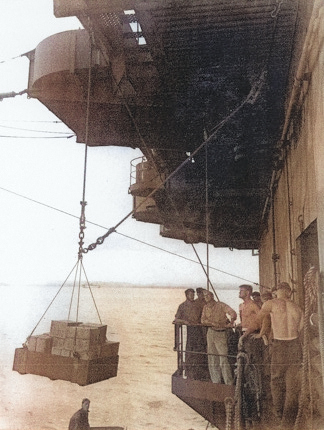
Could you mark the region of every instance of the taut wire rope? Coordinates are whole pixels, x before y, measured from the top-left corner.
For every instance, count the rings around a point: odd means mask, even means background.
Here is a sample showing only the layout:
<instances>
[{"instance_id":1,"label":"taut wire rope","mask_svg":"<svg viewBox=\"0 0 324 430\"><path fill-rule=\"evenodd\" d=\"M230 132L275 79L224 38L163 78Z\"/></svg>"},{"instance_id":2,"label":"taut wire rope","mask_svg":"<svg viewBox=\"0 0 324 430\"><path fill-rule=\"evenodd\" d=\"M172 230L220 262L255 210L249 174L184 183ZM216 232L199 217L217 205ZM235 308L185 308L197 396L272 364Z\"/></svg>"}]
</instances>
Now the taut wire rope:
<instances>
[{"instance_id":1,"label":"taut wire rope","mask_svg":"<svg viewBox=\"0 0 324 430\"><path fill-rule=\"evenodd\" d=\"M201 264L201 262L192 259L187 257L168 250L161 247L153 244L131 236L115 231L116 234L150 247L175 256L191 262L197 264ZM79 219L79 215L75 215L52 206L28 197L10 190L0 186L0 189L16 196L30 201L36 204L47 207L47 208L61 213L68 216ZM222 270L214 267L210 265L210 269L211 269L243 281L264 287L265 288L270 288L253 281L231 273ZM108 230L108 227L91 221L86 219L86 223L99 227L105 230Z\"/></svg>"},{"instance_id":2,"label":"taut wire rope","mask_svg":"<svg viewBox=\"0 0 324 430\"><path fill-rule=\"evenodd\" d=\"M90 38L89 61L88 83L87 94L86 114L85 123L85 146L84 163L83 180L82 201L80 202L81 206L80 225L80 231L79 236L80 240L79 245L79 252L78 257L81 261L82 257L82 251L84 235L85 223L85 207L87 203L85 200L86 187L87 167L88 151L89 131L90 109L90 102L92 82L92 63L93 41L93 36L91 31Z\"/></svg>"},{"instance_id":3,"label":"taut wire rope","mask_svg":"<svg viewBox=\"0 0 324 430\"><path fill-rule=\"evenodd\" d=\"M77 299L76 316L76 322L79 322L79 314L80 302L81 284L81 266L79 263L79 276L77 292L78 294ZM82 260L80 258L79 262L80 264Z\"/></svg>"},{"instance_id":4,"label":"taut wire rope","mask_svg":"<svg viewBox=\"0 0 324 430\"><path fill-rule=\"evenodd\" d=\"M210 281L209 272L209 197L208 192L209 194L208 179L208 145L206 145L205 148L205 213L206 235L206 266L207 264L206 272L207 290L209 290ZM205 138L207 138L207 133L205 128Z\"/></svg>"},{"instance_id":5,"label":"taut wire rope","mask_svg":"<svg viewBox=\"0 0 324 430\"><path fill-rule=\"evenodd\" d=\"M44 312L39 320L30 334L27 338L27 341L29 337L32 336L38 326L48 311L66 283L72 273L75 269L78 263L79 262L77 262L72 269L66 278L63 283L60 287L56 294Z\"/></svg>"},{"instance_id":6,"label":"taut wire rope","mask_svg":"<svg viewBox=\"0 0 324 430\"><path fill-rule=\"evenodd\" d=\"M82 271L86 279L88 287L96 310L101 323L101 318L99 314L97 306L83 265L83 255L84 233L86 226L85 208L87 204L85 197L86 193L87 166L88 156L89 131L90 117L91 92L92 86L92 62L94 42L94 38L92 30L90 28L89 42L90 40L89 59L88 79L87 88L86 110L85 125L85 146L84 161L83 178L82 201L80 202L81 206L81 211L79 224L80 228L79 235L79 239L78 262L76 272L79 270L79 274L77 294L76 323L78 322L79 314L80 301L82 277ZM73 298L73 294L72 292L70 308L71 309Z\"/></svg>"},{"instance_id":7,"label":"taut wire rope","mask_svg":"<svg viewBox=\"0 0 324 430\"><path fill-rule=\"evenodd\" d=\"M192 243L192 247L197 257L198 261L198 262L201 266L206 276L208 284L207 290L209 290L209 285L210 285L214 293L214 294L218 301L219 300L218 296L214 287L210 280L209 271L208 272L209 264L208 262L208 267L206 264L206 268L205 270L205 266L202 262L196 249Z\"/></svg>"},{"instance_id":8,"label":"taut wire rope","mask_svg":"<svg viewBox=\"0 0 324 430\"><path fill-rule=\"evenodd\" d=\"M76 270L75 270L73 286L72 290L70 303L69 308L68 316L68 320L70 320L71 316L72 307L74 295L76 283L76 281L78 270L80 260L78 260L76 264Z\"/></svg>"},{"instance_id":9,"label":"taut wire rope","mask_svg":"<svg viewBox=\"0 0 324 430\"><path fill-rule=\"evenodd\" d=\"M132 215L139 208L144 205L146 201L152 197L155 193L181 170L204 146L208 144L214 139L221 128L245 106L245 104L253 100L259 90L260 80L262 80L263 70L260 78L252 87L250 92L245 99L222 120L214 127L213 131L208 138L201 143L176 169L172 172L142 201L118 222L115 226L110 228L104 235L99 237L95 243L90 244L87 248L83 248L82 252L86 253L95 249L97 245L101 245L107 237L111 234Z\"/></svg>"},{"instance_id":10,"label":"taut wire rope","mask_svg":"<svg viewBox=\"0 0 324 430\"><path fill-rule=\"evenodd\" d=\"M81 259L81 266L83 270L85 278L87 282L87 285L91 295L99 320L100 324L102 324L102 322L97 305L93 295L93 292L89 281L83 265L83 261Z\"/></svg>"}]
</instances>

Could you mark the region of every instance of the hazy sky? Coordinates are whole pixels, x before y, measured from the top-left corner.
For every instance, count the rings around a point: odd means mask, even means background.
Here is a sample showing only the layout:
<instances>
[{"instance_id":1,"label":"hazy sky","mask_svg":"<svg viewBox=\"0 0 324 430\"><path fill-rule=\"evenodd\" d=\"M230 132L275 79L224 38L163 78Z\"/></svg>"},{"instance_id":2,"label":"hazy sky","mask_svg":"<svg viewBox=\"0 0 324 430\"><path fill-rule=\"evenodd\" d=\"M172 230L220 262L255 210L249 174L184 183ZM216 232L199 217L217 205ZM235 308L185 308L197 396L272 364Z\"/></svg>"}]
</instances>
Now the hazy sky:
<instances>
[{"instance_id":1,"label":"hazy sky","mask_svg":"<svg viewBox=\"0 0 324 430\"><path fill-rule=\"evenodd\" d=\"M37 100L29 99L25 95L0 101L0 236L2 245L0 249L0 283L63 282L77 260L80 206L82 198L84 151L84 145L75 143L75 138L57 138L62 135L47 132L70 132L64 124L53 123L58 119ZM114 233L100 247L84 256L83 261L89 281L114 281L141 284L186 285L192 284L205 286L206 280L203 271L199 265L147 246ZM54 18L52 0L12 0L0 2L0 92L19 92L27 87L29 60L25 57L14 58L33 49L46 37L64 30L81 27L76 18ZM132 210L132 198L128 193L130 168L129 161L141 155L140 151L127 148L101 147L89 148L86 195L86 219L107 228L115 225ZM254 282L258 282L258 258L252 256L250 251L233 251L210 247L210 266ZM159 226L137 222L130 218L116 230L120 233L147 242L190 259L197 260L192 247L180 241L159 237ZM212 269L209 274L214 285L225 282L238 285L241 280ZM103 228L88 224L85 233L85 247L107 231ZM196 246L202 261L206 263L206 244L200 244ZM12 193L23 195L26 199ZM38 201L41 205L27 199Z\"/></svg>"}]
</instances>

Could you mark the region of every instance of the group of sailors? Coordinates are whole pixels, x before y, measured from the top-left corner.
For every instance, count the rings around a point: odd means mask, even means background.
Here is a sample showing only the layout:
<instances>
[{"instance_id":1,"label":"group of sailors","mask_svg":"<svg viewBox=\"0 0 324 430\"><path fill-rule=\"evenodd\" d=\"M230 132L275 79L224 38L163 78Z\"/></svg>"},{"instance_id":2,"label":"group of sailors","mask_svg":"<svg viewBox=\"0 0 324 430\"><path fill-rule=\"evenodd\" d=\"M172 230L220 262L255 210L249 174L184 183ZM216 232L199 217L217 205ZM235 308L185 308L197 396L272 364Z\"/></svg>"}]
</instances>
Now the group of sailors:
<instances>
[{"instance_id":1,"label":"group of sailors","mask_svg":"<svg viewBox=\"0 0 324 430\"><path fill-rule=\"evenodd\" d=\"M185 291L186 298L185 302L181 303L176 313L174 323L178 325L185 325L187 333L185 357L185 373L187 378L205 380L210 380L214 383L232 385L235 380L235 373L233 363L233 353L236 364L236 354L242 351L247 355L249 363L253 363L259 374L259 379L262 383L263 395L267 402L272 401L272 413L278 421L278 426L287 430L293 428L298 410L298 397L297 376L302 360L302 354L300 336L303 326L303 313L300 307L291 300L292 291L289 284L285 282L281 282L278 287L261 295L258 291L253 292L252 286L244 284L239 286L239 298L243 300L239 307L239 323L237 323L238 315L228 304L215 300L213 292L200 288L196 288L197 296L195 300L195 292L191 287Z\"/></svg>"}]
</instances>

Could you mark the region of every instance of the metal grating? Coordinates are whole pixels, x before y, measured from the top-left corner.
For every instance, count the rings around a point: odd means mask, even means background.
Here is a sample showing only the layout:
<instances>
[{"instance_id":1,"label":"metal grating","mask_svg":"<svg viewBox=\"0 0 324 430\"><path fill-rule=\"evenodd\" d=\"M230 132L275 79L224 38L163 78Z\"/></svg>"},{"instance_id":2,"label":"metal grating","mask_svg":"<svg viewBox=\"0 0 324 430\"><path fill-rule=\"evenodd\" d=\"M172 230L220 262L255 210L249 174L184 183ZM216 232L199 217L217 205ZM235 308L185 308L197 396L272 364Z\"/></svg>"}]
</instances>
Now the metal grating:
<instances>
[{"instance_id":1,"label":"metal grating","mask_svg":"<svg viewBox=\"0 0 324 430\"><path fill-rule=\"evenodd\" d=\"M298 12L301 2L297 0L151 0L133 2L135 14L125 14L123 6L127 2L120 0L120 3L107 1L107 13L91 15L92 27L97 37L102 39L108 53L125 58L125 74L121 82L128 91L124 97L137 121L137 126L148 145L141 150L153 147L157 164L170 172L185 158L185 152L191 152L200 145L204 138L204 133L211 134L217 125L241 104L255 87L253 97L211 140L209 148L211 227L218 234L213 238L215 246L257 247L259 229L272 171L280 157L277 146L283 119L284 104L287 94L293 47L297 35ZM194 209L198 211L190 226L200 232L204 227L205 154L196 154L194 163L189 164L170 183L173 201L179 202L181 216L185 219ZM127 130L135 139L136 131L131 129L130 122L116 106L123 101L116 98L105 114L108 122L113 117L122 130L127 123ZM161 193L156 198L156 203L164 219L171 225L176 220L170 201ZM140 46L137 39L145 37L146 45ZM137 22L141 31L131 30Z\"/></svg>"}]
</instances>

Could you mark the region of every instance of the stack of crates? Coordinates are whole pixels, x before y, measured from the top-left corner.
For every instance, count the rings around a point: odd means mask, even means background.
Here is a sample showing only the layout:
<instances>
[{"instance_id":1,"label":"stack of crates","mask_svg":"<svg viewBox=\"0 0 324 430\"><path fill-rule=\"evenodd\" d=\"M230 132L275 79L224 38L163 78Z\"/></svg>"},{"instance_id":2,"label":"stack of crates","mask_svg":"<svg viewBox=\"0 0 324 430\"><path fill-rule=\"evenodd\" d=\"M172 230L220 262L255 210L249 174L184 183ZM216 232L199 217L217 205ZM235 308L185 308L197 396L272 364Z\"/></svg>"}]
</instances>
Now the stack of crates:
<instances>
[{"instance_id":1,"label":"stack of crates","mask_svg":"<svg viewBox=\"0 0 324 430\"><path fill-rule=\"evenodd\" d=\"M24 348L16 349L14 364L13 369L21 373L31 373L46 376L52 379L62 379L84 385L117 376L119 342L107 341L107 325L77 322L73 322L64 320L54 320L51 322L50 333L30 336Z\"/></svg>"},{"instance_id":2,"label":"stack of crates","mask_svg":"<svg viewBox=\"0 0 324 430\"><path fill-rule=\"evenodd\" d=\"M69 357L76 357L83 360L92 360L100 357L104 357L118 354L118 348L116 348L119 344L115 342L110 342L106 339L107 331L107 326L103 325L86 323L72 323L68 321L52 321L51 326L50 335L52 338L52 346L51 353L54 355L59 355Z\"/></svg>"}]
</instances>

